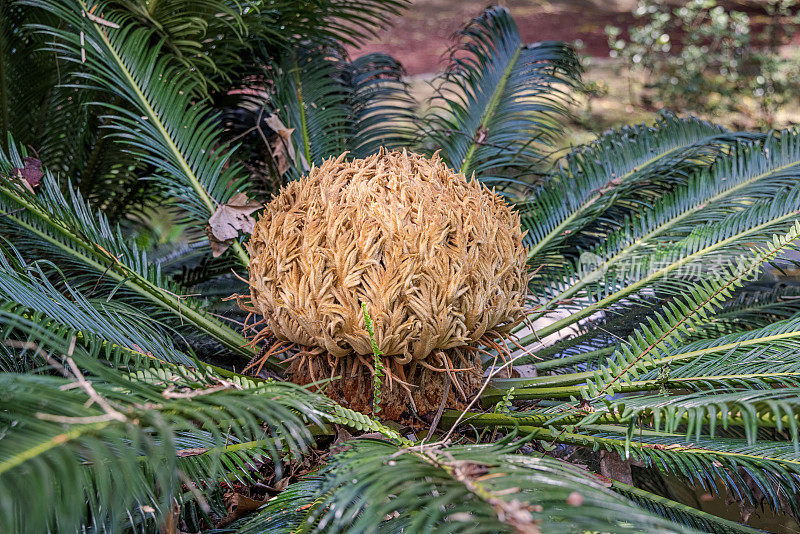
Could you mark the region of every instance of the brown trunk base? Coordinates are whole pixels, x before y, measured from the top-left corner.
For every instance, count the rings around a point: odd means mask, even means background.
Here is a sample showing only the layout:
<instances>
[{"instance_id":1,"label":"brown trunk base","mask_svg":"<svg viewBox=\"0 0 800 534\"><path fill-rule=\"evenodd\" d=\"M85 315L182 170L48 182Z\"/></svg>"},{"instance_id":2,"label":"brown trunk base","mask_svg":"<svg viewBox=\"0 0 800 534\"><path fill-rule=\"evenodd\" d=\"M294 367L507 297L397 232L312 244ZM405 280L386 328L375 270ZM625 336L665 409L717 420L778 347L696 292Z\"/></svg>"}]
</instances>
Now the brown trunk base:
<instances>
[{"instance_id":1,"label":"brown trunk base","mask_svg":"<svg viewBox=\"0 0 800 534\"><path fill-rule=\"evenodd\" d=\"M449 379L450 385L445 408L463 409L478 392L482 384L482 370L480 358L476 351L465 348L446 350L439 358L431 357L424 362L429 366L413 361L402 366L392 357L383 357L382 362L386 370L381 385L380 418L396 421L414 411L420 416L434 413L439 409ZM362 413L371 414L373 409L373 381L372 358L354 356L337 359L323 355L300 355L293 359L288 370L288 376L293 383L305 385L339 376L340 378L319 386L317 390L343 406ZM436 358L442 362L433 365Z\"/></svg>"}]
</instances>

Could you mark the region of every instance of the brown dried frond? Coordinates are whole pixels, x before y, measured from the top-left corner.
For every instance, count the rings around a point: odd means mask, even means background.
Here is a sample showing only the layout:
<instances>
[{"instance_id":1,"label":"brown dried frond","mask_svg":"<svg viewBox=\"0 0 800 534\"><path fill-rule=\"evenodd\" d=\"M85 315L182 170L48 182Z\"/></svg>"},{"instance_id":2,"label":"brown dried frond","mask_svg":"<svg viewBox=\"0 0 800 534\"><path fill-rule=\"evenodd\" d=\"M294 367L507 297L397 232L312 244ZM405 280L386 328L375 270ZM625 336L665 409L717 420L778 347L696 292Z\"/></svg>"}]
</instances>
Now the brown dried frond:
<instances>
[{"instance_id":1,"label":"brown dried frond","mask_svg":"<svg viewBox=\"0 0 800 534\"><path fill-rule=\"evenodd\" d=\"M401 366L424 361L428 366L443 367L442 353L475 345L479 340L501 338L523 319L527 280L526 258L519 218L499 196L478 182L450 169L437 157L429 158L411 153L383 151L365 159L330 158L303 178L286 186L266 207L249 241L251 299L253 308L265 318L265 326L278 340L323 350L337 361L373 354L360 305L364 302L374 323L375 339L386 358Z\"/></svg>"}]
</instances>

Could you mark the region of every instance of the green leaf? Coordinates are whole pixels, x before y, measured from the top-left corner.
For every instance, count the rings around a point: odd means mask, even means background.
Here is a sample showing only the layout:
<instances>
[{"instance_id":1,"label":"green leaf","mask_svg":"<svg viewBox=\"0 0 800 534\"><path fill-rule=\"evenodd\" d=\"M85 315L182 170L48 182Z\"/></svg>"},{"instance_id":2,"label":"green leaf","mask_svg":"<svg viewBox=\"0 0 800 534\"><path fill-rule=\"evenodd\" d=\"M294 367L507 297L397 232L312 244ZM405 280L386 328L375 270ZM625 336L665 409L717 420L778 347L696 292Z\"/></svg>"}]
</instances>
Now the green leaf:
<instances>
[{"instance_id":1,"label":"green leaf","mask_svg":"<svg viewBox=\"0 0 800 534\"><path fill-rule=\"evenodd\" d=\"M188 324L217 340L230 350L244 358L252 358L253 351L246 346L247 340L240 334L203 311L193 299L181 294L182 289L168 281L154 264L148 260L148 255L123 235L119 228L113 228L102 214L94 212L74 189L67 187L67 195L63 193L50 173L46 172L37 197L25 195L21 189L7 181L0 182L0 208L7 214L0 219L0 228L20 246L26 245L35 250L46 251L59 261L59 267L75 285L90 294L111 296L119 293L118 297L143 306L155 316L178 325ZM11 167L20 164L20 154L15 151L8 158L0 153L0 176L9 172Z\"/></svg>"}]
</instances>

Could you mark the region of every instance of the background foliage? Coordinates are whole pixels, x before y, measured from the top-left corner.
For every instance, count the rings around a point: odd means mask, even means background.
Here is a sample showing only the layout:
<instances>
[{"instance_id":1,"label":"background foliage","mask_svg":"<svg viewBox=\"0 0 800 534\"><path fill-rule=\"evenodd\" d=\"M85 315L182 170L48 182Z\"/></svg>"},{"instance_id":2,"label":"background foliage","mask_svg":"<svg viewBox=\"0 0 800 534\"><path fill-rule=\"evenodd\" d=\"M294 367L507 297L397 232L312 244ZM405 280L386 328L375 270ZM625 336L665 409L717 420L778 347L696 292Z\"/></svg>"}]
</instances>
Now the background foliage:
<instances>
[{"instance_id":1,"label":"background foliage","mask_svg":"<svg viewBox=\"0 0 800 534\"><path fill-rule=\"evenodd\" d=\"M800 64L794 54L781 52L783 45L791 41L797 30L798 19L796 0L771 0L762 3L767 20L756 25L748 14L716 0L692 0L678 6L650 0L642 0L634 12L642 23L630 28L627 38L622 36L620 28L611 26L606 29L612 57L622 57L626 64L646 71L649 85L655 92L656 106L694 110L714 116L744 111L743 100L753 100L757 103L756 113L760 126L768 128L775 126L775 113L787 106L796 105L798 71Z\"/></svg>"}]
</instances>

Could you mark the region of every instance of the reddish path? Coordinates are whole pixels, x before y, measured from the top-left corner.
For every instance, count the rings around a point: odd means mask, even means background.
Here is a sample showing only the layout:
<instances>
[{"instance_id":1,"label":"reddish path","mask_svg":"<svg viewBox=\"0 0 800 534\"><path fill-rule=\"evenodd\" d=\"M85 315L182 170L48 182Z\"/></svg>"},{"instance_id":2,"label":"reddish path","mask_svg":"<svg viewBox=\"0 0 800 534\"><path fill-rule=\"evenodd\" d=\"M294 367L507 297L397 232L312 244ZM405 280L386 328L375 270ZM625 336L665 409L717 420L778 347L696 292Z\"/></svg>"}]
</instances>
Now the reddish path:
<instances>
[{"instance_id":1,"label":"reddish path","mask_svg":"<svg viewBox=\"0 0 800 534\"><path fill-rule=\"evenodd\" d=\"M442 58L449 46L452 34L481 12L487 4L487 0L416 0L403 14L391 21L392 27L382 32L379 37L350 52L355 56L370 52L385 52L399 59L410 75L434 72L440 69ZM556 1L534 0L513 0L502 3L509 8L520 30L523 41L559 40L570 41L581 39L585 45L583 53L606 58L608 54L605 32L605 25L627 27L633 20L628 2L624 0L595 2L588 0L568 0Z\"/></svg>"}]
</instances>

